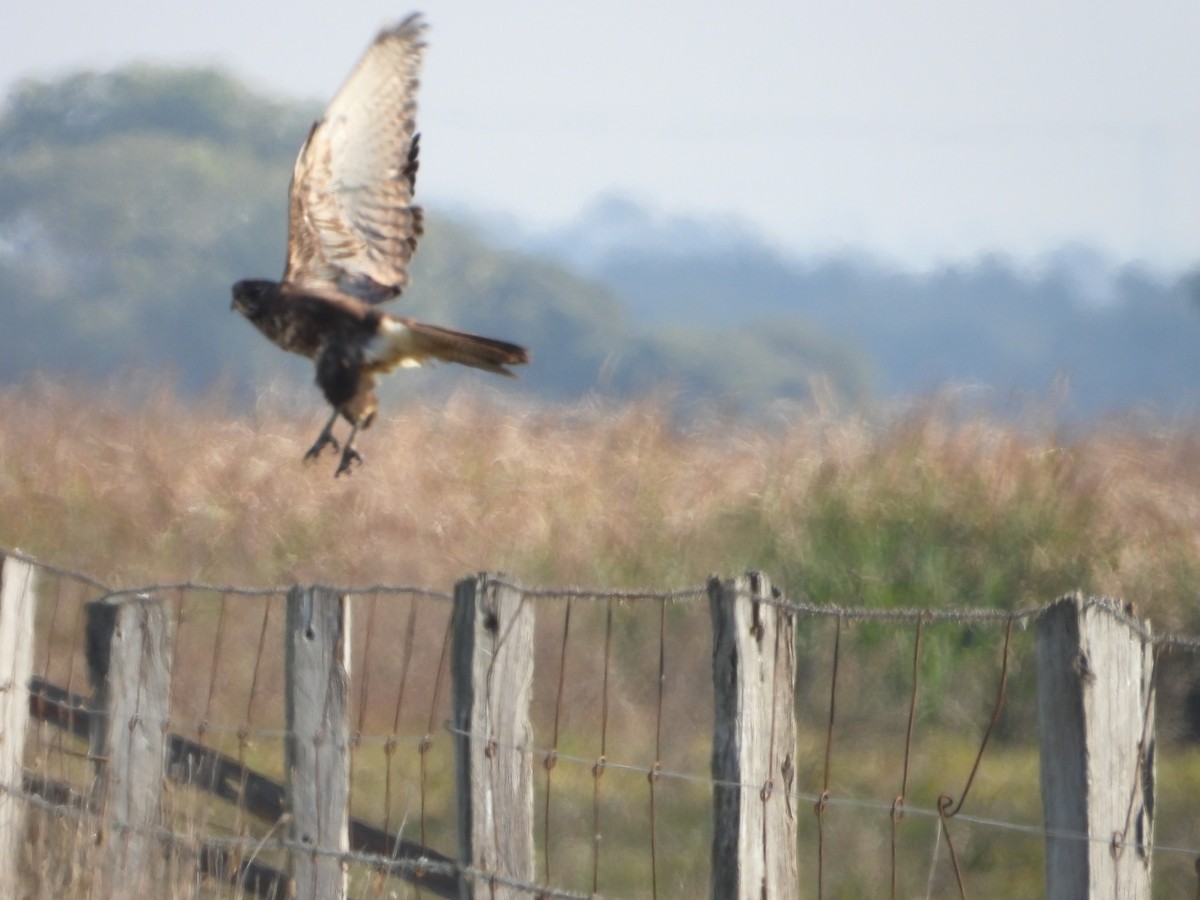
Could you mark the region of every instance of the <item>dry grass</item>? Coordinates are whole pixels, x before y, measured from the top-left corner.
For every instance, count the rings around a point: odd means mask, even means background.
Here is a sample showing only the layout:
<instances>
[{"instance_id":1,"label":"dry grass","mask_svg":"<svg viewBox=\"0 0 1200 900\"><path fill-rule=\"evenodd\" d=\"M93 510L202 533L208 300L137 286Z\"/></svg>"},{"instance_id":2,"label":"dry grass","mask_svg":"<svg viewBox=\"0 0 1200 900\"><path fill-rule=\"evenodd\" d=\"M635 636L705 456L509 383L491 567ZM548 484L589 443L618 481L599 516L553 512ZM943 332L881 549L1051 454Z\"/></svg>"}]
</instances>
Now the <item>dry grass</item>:
<instances>
[{"instance_id":1,"label":"dry grass","mask_svg":"<svg viewBox=\"0 0 1200 900\"><path fill-rule=\"evenodd\" d=\"M412 582L441 586L480 568L508 570L529 581L661 587L699 584L708 573L762 566L783 586L835 603L1033 605L1074 587L1126 597L1168 627L1192 626L1200 516L1200 429L1104 426L1067 439L1046 428L1036 433L983 419L958 421L953 410L935 401L881 425L858 416L803 415L773 428L711 422L682 430L653 402L606 410L499 411L460 395L436 410L416 405L390 410L360 441L368 462L350 478L332 479L332 457L305 466L300 459L320 424L321 409L301 419L264 406L253 414L233 414L217 401L186 407L167 392L130 405L100 391L44 385L0 394L0 541L118 584L184 579L257 584L318 580L329 583Z\"/></svg>"},{"instance_id":2,"label":"dry grass","mask_svg":"<svg viewBox=\"0 0 1200 900\"><path fill-rule=\"evenodd\" d=\"M318 579L330 582L413 581L442 585L482 567L505 568L539 577L585 580L611 577L613 561L690 540L731 497L750 491L758 462L751 447L734 449L673 434L655 407L635 407L612 417L526 413L499 414L458 398L437 411L417 407L393 413L364 435L359 445L369 461L350 478L333 479L333 458L306 465L300 459L319 425L320 410L304 421L267 410L240 418L211 407L182 409L171 396L157 396L131 410L90 392L44 387L0 397L0 540L116 583L183 578L260 583ZM643 572L658 581L705 574L678 569Z\"/></svg>"}]
</instances>

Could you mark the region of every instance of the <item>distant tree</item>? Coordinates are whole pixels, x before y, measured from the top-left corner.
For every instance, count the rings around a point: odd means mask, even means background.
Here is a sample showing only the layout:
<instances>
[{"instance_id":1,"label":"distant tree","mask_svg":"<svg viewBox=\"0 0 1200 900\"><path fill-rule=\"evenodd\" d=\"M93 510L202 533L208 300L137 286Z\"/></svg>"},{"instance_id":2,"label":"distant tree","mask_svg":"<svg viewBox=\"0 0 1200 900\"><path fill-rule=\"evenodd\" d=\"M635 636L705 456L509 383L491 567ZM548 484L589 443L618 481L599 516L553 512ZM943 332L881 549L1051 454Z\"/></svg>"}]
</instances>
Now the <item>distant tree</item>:
<instances>
[{"instance_id":1,"label":"distant tree","mask_svg":"<svg viewBox=\"0 0 1200 900\"><path fill-rule=\"evenodd\" d=\"M227 76L213 71L183 71L138 67L103 75L75 75L50 84L26 82L14 89L0 119L0 299L19 339L10 343L1 375L12 379L31 371L65 371L92 377L130 366L167 366L185 387L201 388L221 375L247 374L241 336L216 316L233 278L280 256L290 153L302 138L308 117L299 110L256 98Z\"/></svg>"},{"instance_id":2,"label":"distant tree","mask_svg":"<svg viewBox=\"0 0 1200 900\"><path fill-rule=\"evenodd\" d=\"M275 159L295 156L297 136L302 136L319 110L314 106L273 101L252 92L234 78L218 70L136 65L105 73L82 72L51 82L27 80L17 84L7 97L0 127L0 149L9 154L33 145L90 144L115 134L152 132L219 143L229 148L248 148L260 156Z\"/></svg>"},{"instance_id":3,"label":"distant tree","mask_svg":"<svg viewBox=\"0 0 1200 900\"><path fill-rule=\"evenodd\" d=\"M1200 307L1200 267L1196 267L1181 277L1179 287L1182 294L1187 297L1198 307Z\"/></svg>"}]
</instances>

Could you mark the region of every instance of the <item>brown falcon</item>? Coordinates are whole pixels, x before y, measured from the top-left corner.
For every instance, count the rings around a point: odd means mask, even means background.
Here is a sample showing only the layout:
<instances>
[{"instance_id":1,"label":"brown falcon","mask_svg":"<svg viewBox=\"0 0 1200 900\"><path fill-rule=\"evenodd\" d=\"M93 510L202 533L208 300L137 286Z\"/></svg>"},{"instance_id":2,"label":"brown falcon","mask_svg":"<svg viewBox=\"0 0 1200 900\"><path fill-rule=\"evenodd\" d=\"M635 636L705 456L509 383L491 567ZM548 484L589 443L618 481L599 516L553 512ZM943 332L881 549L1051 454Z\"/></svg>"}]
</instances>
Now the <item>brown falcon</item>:
<instances>
[{"instance_id":1,"label":"brown falcon","mask_svg":"<svg viewBox=\"0 0 1200 900\"><path fill-rule=\"evenodd\" d=\"M385 313L377 305L398 296L409 280L407 269L422 233L422 209L413 202L420 139L414 127L425 24L414 14L376 37L311 131L298 156L291 181L287 259L282 281L247 279L234 284L232 305L276 345L315 360L317 382L334 411L305 458L317 458L326 445L339 449L332 432L339 415L351 424L336 475L348 472L363 459L353 445L359 430L370 425L377 411L376 378L398 367L418 366L427 360L443 360L511 376L508 366L529 362L528 350L515 344L448 329Z\"/></svg>"}]
</instances>

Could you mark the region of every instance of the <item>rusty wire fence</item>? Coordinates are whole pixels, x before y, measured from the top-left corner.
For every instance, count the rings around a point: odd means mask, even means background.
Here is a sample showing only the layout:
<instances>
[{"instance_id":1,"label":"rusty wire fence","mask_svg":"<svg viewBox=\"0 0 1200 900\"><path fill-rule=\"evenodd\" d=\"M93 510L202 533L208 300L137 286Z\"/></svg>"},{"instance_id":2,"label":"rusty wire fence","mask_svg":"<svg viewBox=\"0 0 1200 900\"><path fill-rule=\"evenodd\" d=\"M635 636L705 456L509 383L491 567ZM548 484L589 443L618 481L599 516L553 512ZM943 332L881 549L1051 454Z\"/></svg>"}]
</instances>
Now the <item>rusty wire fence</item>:
<instances>
[{"instance_id":1,"label":"rusty wire fence","mask_svg":"<svg viewBox=\"0 0 1200 900\"><path fill-rule=\"evenodd\" d=\"M156 838L170 862L158 897L287 896L294 852L331 853L343 863L351 897L458 896L460 874L482 875L460 860L450 674L453 593L421 586L337 587L350 601L348 640L349 847L299 849L287 826L285 587L260 589L200 584L164 584L117 590L87 577L5 550L35 572L29 728L23 743L21 786L8 782L0 804L25 815L16 868L25 896L110 896L96 875L105 846L120 837L120 823L106 830L94 807L98 764L89 735L90 705L88 603L142 594L162 601L172 620L169 713L160 724L167 746L167 785ZM794 616L796 751L787 782L775 786L796 824L800 891L803 896L1035 896L1044 893L1046 830L1040 781L1033 624L1049 607L1018 611L836 609L779 595L772 602ZM531 879L474 881L506 896L692 897L710 893L714 821L714 646L708 586L655 593L511 586L536 612L529 741L515 748L533 766L535 867ZM1159 730L1167 729L1149 765L1161 782L1153 801L1154 834L1070 834L1068 838L1149 854L1157 897L1195 893L1200 836L1200 757L1185 735L1186 698L1200 645L1185 635L1149 635L1159 696Z\"/></svg>"}]
</instances>

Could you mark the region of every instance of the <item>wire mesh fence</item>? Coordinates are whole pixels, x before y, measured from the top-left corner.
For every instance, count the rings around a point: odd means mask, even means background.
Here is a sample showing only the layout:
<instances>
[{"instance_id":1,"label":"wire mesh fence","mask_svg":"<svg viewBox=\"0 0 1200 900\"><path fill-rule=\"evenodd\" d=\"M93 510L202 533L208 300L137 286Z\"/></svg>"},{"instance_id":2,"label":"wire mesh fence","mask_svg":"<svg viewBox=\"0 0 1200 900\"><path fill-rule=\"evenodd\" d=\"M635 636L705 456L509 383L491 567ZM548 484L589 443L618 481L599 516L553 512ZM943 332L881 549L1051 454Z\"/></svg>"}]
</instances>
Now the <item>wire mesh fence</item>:
<instances>
[{"instance_id":1,"label":"wire mesh fence","mask_svg":"<svg viewBox=\"0 0 1200 900\"><path fill-rule=\"evenodd\" d=\"M348 897L459 896L459 879L507 896L683 897L709 894L716 832L729 826L714 813L714 744L717 712L710 585L665 592L524 587L502 576L485 576L486 585L511 589L535 611L528 735L505 746L486 728L458 729L452 707L454 593L418 586L335 587L330 592L350 599L345 645L348 790L346 846L324 846L298 839L289 821L287 587L248 589L227 585L163 584L117 589L5 550L7 558L28 561L35 575L30 704L19 779L7 778L0 804L24 810L17 869L27 896L128 896L204 897L287 896L297 855L333 859L345 873ZM761 603L794 616L796 741L790 772L770 789L795 822L799 889L802 896L1029 896L1044 893L1047 832L1040 781L1034 625L1050 606L1018 611L836 609L775 594ZM154 828L104 817L92 722L96 647L88 627L89 603L153 596L170 614L168 712L149 724L163 736L165 785ZM1059 837L1153 860L1155 895L1195 892L1200 826L1192 813L1200 788L1200 759L1182 733L1183 702L1158 716L1177 737L1160 741L1139 771L1159 774L1160 788L1150 793L1154 832L1121 834L1074 831ZM533 869L518 879L463 855L456 740L482 740L491 759L508 750L523 758L531 773ZM1189 635L1156 635L1118 609L1114 611L1153 648L1159 694L1179 702L1187 687L1162 688L1171 671L1189 672L1198 644ZM128 873L117 886L102 881L105 853L140 828L161 851L149 889ZM769 802L763 782L730 785ZM1131 803L1126 784L1113 789Z\"/></svg>"}]
</instances>

